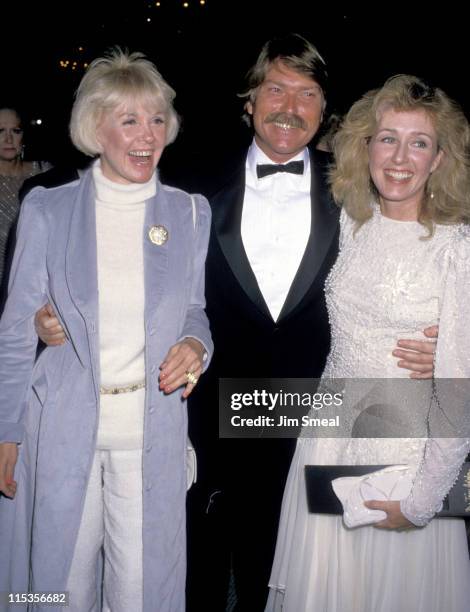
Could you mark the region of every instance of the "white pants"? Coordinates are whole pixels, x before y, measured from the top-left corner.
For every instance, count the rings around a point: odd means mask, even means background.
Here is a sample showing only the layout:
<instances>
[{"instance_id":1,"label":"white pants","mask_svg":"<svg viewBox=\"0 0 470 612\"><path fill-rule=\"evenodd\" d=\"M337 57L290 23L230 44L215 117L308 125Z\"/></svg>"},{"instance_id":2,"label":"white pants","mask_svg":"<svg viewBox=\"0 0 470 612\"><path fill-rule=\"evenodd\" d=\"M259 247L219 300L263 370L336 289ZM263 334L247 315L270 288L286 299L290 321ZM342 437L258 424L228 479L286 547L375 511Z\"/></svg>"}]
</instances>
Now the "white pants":
<instances>
[{"instance_id":1,"label":"white pants","mask_svg":"<svg viewBox=\"0 0 470 612\"><path fill-rule=\"evenodd\" d=\"M68 581L69 601L69 612L97 612L101 611L100 592L100 555L103 550L103 612L138 612L142 610L143 572L142 566L142 450L96 450L93 463L80 527Z\"/></svg>"}]
</instances>

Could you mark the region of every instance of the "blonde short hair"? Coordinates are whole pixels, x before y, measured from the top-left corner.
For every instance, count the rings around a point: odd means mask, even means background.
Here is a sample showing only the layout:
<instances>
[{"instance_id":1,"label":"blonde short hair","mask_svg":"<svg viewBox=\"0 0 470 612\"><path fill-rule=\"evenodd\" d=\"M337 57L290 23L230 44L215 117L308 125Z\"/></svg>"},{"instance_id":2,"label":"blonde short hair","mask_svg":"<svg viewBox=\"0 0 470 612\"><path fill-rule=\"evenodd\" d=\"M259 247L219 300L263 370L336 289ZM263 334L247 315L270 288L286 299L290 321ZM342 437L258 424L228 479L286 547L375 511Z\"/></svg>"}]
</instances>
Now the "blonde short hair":
<instances>
[{"instance_id":1,"label":"blonde short hair","mask_svg":"<svg viewBox=\"0 0 470 612\"><path fill-rule=\"evenodd\" d=\"M167 144L173 142L179 130L179 118L173 107L175 92L162 77L154 65L141 53L127 53L116 47L108 54L91 62L77 90L70 121L70 133L73 144L86 155L95 156L103 151L97 140L96 131L103 112L112 110L124 102L138 98L160 107L168 116Z\"/></svg>"},{"instance_id":2,"label":"blonde short hair","mask_svg":"<svg viewBox=\"0 0 470 612\"><path fill-rule=\"evenodd\" d=\"M343 206L359 226L372 216L372 201L378 201L379 195L370 177L369 168L368 142L375 133L380 112L385 108L401 111L424 110L432 120L437 136L439 150L443 151L442 160L427 182L424 200L419 211L418 220L427 227L432 236L434 223L451 224L470 221L470 127L460 107L441 90L430 86L414 76L397 75L387 80L382 88L369 91L351 107L333 141L336 164L329 175L333 195L336 201Z\"/></svg>"}]
</instances>

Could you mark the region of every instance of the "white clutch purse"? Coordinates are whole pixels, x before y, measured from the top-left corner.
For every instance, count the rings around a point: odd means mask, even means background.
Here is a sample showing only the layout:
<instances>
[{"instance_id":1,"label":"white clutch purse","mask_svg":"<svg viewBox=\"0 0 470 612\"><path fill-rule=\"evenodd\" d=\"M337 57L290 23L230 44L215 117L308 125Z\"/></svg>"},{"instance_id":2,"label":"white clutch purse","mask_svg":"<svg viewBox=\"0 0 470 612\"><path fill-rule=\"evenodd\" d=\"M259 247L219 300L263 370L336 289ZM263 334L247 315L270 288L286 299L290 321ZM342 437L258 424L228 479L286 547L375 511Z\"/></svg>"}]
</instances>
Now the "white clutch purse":
<instances>
[{"instance_id":1,"label":"white clutch purse","mask_svg":"<svg viewBox=\"0 0 470 612\"><path fill-rule=\"evenodd\" d=\"M343 505L343 521L347 527L356 527L380 522L386 518L386 513L380 510L371 510L364 506L364 502L370 500L388 501L393 500L401 500L407 497L412 489L413 478L407 465L396 465L359 477L345 477L337 478L332 481L332 488Z\"/></svg>"}]
</instances>

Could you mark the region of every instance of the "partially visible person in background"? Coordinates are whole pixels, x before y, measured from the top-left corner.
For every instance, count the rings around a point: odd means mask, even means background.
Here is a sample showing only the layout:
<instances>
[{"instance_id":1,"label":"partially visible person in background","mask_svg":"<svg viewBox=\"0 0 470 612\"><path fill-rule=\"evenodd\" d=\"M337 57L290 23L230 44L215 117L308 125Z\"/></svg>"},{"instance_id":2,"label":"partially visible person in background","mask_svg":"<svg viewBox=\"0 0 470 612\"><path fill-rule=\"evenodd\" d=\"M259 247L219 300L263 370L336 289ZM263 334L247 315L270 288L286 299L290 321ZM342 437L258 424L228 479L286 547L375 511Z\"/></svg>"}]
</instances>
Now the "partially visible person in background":
<instances>
[{"instance_id":1,"label":"partially visible person in background","mask_svg":"<svg viewBox=\"0 0 470 612\"><path fill-rule=\"evenodd\" d=\"M17 217L19 209L19 200L18 193L24 180L52 167L45 162L24 160L24 145L23 141L24 131L22 118L16 109L1 105L0 110L0 284L3 278L5 257L11 229Z\"/></svg>"},{"instance_id":2,"label":"partially visible person in background","mask_svg":"<svg viewBox=\"0 0 470 612\"><path fill-rule=\"evenodd\" d=\"M333 149L333 139L340 126L342 121L342 117L340 114L332 113L328 118L321 126L316 145L316 149L322 151L329 153L332 153Z\"/></svg>"}]
</instances>

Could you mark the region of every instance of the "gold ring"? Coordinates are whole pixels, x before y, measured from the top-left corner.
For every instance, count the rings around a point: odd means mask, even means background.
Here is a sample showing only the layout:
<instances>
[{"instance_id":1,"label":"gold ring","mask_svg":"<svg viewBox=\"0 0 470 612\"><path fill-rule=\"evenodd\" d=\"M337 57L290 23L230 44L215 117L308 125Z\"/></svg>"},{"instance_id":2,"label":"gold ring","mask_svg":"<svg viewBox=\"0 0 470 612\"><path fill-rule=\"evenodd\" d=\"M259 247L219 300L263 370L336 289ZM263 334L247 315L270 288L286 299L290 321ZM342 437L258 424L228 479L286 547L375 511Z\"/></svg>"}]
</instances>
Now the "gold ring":
<instances>
[{"instance_id":1,"label":"gold ring","mask_svg":"<svg viewBox=\"0 0 470 612\"><path fill-rule=\"evenodd\" d=\"M198 381L198 379L194 374L193 372L187 371L185 373L188 382L195 385Z\"/></svg>"}]
</instances>

